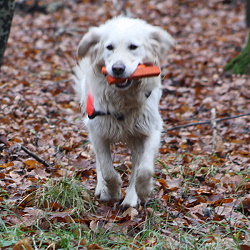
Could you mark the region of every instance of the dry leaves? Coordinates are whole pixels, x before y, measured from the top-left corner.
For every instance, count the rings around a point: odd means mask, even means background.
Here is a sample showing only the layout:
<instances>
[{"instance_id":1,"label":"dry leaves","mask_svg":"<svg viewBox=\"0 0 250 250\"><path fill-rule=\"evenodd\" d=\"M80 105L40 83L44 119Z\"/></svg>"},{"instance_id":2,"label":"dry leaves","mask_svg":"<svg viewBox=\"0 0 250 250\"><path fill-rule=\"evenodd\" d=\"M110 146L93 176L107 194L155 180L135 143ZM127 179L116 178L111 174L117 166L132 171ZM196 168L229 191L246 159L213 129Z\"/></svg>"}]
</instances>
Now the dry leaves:
<instances>
[{"instance_id":1,"label":"dry leaves","mask_svg":"<svg viewBox=\"0 0 250 250\"><path fill-rule=\"evenodd\" d=\"M146 208L130 208L124 212L95 200L98 210L82 215L74 216L74 208L66 208L55 202L49 205L52 210L46 218L43 213L44 208L40 209L34 207L34 192L49 179L76 175L85 187L93 193L96 183L96 176L94 158L81 117L79 106L72 88L70 74L75 62L77 44L88 27L100 24L110 17L116 15L123 5L112 6L115 1L104 1L100 6L99 1L83 1L66 1L61 9L47 15L36 11L33 15L21 12L15 14L9 42L1 72L0 89L0 204L1 218L6 226L19 225L27 236L12 244L13 249L33 249L29 236L26 232L31 230L35 235L34 227L37 223L42 230L47 230L58 224L71 225L78 223L86 230L96 233L112 231L128 235L136 246L156 247L159 239L154 236L137 242L133 239L145 230L149 217L157 218L149 225L163 236L165 241L177 248L180 243L173 233L177 230L184 233L187 229L195 237L200 237L200 233L206 234L206 244L231 242L232 235L237 235L241 249L249 249L249 235L242 233L250 230L250 116L217 122L213 143L213 131L210 125L200 125L170 131L162 134L162 144L157 157L156 170L156 190ZM166 130L178 125L210 120L212 108L216 109L216 117L221 118L246 113L250 111L250 78L246 76L229 76L224 74L223 66L240 51L244 44L246 35L243 4L238 1L170 1L127 1L126 7L129 12L169 31L178 42L177 48L171 51L163 64L168 66L164 68L163 91L160 107ZM127 148L117 144L114 148L114 164L123 179L123 187L127 187L131 163ZM107 249L100 243L92 243L82 238L79 243L86 249ZM48 163L47 167L22 150L21 144ZM231 231L230 236L221 225L228 225ZM111 235L109 241L116 242L116 236ZM11 208L5 209L7 204L11 204ZM213 236L209 227L213 227ZM46 0L44 4L54 1Z\"/></svg>"}]
</instances>

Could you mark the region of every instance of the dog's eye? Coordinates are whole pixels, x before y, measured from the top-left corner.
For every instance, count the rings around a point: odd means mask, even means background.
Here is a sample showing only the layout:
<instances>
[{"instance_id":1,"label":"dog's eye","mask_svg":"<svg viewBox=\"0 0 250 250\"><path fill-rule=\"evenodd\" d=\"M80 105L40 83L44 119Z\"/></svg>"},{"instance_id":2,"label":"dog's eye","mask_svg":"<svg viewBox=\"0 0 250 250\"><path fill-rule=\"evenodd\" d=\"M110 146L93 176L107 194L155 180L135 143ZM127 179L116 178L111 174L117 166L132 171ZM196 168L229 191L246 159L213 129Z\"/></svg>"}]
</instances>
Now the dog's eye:
<instances>
[{"instance_id":1,"label":"dog's eye","mask_svg":"<svg viewBox=\"0 0 250 250\"><path fill-rule=\"evenodd\" d=\"M136 45L133 44L129 45L129 50L135 50L139 47Z\"/></svg>"},{"instance_id":2,"label":"dog's eye","mask_svg":"<svg viewBox=\"0 0 250 250\"><path fill-rule=\"evenodd\" d=\"M113 50L114 48L114 46L113 45L109 45L105 47L109 50Z\"/></svg>"}]
</instances>

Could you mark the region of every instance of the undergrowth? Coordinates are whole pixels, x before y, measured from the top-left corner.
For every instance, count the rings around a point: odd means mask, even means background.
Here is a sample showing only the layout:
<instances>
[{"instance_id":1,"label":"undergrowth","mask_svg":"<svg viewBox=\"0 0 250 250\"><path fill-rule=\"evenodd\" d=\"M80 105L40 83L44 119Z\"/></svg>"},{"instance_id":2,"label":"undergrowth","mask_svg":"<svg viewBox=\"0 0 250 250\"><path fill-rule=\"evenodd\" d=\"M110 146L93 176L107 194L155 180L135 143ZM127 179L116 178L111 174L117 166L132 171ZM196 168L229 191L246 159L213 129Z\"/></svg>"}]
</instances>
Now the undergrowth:
<instances>
[{"instance_id":1,"label":"undergrowth","mask_svg":"<svg viewBox=\"0 0 250 250\"><path fill-rule=\"evenodd\" d=\"M86 212L94 210L94 204L91 198L90 192L83 186L79 180L74 177L63 177L65 178L52 179L48 180L48 182L38 188L35 193L35 205L40 208L45 208L53 210L60 210L60 208L65 209L70 208L74 209L74 212Z\"/></svg>"},{"instance_id":2,"label":"undergrowth","mask_svg":"<svg viewBox=\"0 0 250 250\"><path fill-rule=\"evenodd\" d=\"M24 238L28 238L31 246L35 249L125 249L158 249L189 250L193 249L206 250L235 249L241 249L240 245L250 238L250 234L247 229L237 228L237 221L233 221L232 217L227 219L228 223L216 221L209 221L192 225L184 225L181 220L175 220L169 215L165 217L162 215L164 208L156 200L148 204L148 208L150 212L142 223L134 228L129 226L127 231L117 229L118 224L114 223L108 227L103 224L103 227L91 229L83 223L70 222L70 223L61 222L51 223L47 229L41 228L38 220L27 230L25 226L10 224L6 225L0 215L0 245L1 249L12 249L13 244ZM49 219L50 213L42 215ZM248 223L250 223L249 219L245 218ZM10 211L8 215L12 215Z\"/></svg>"}]
</instances>

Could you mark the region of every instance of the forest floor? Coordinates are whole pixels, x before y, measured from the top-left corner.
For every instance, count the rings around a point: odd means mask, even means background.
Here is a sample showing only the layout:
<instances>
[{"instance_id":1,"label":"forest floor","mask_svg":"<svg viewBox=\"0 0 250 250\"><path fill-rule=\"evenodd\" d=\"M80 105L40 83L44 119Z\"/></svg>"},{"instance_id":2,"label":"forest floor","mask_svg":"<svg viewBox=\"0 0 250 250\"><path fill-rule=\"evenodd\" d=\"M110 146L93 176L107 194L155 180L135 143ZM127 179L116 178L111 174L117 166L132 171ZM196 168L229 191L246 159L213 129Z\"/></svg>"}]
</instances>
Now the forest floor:
<instances>
[{"instance_id":1,"label":"forest floor","mask_svg":"<svg viewBox=\"0 0 250 250\"><path fill-rule=\"evenodd\" d=\"M241 1L209 0L128 1L123 7L123 1L93 1L81 0L77 1L60 1L61 9L49 12L16 10L1 72L0 85L0 249L197 249L250 249L250 77L230 75L224 72L224 66L242 50L247 34L244 5ZM127 14L144 19L167 30L178 42L177 48L171 50L163 65L163 95L159 106L164 122L161 145L156 161L155 189L147 206L120 211L118 207L100 202L93 195L96 183L95 161L82 120L79 105L73 90L71 76L76 60L76 51L78 43L89 27L99 25L112 17L120 14L125 7ZM117 144L114 148L114 166L122 177L124 194L131 168L130 156L125 146ZM216 129L211 128L211 109L215 109L217 119L235 117L218 121ZM209 123L177 128L175 127L204 121ZM40 1L43 5L52 7L53 0Z\"/></svg>"}]
</instances>

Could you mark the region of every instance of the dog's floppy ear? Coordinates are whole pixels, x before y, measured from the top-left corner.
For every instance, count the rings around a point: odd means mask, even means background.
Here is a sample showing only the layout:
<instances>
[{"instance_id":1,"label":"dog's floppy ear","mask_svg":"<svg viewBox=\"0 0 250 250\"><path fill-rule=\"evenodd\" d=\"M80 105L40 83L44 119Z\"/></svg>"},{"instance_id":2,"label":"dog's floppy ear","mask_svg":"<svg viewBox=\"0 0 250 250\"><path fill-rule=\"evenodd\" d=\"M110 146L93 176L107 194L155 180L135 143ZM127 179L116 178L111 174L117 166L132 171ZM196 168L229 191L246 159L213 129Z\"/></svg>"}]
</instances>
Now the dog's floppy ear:
<instances>
[{"instance_id":1,"label":"dog's floppy ear","mask_svg":"<svg viewBox=\"0 0 250 250\"><path fill-rule=\"evenodd\" d=\"M166 55L168 51L171 47L175 47L177 43L175 40L169 33L162 29L158 27L153 27L153 28L150 33L150 40L153 47L153 48L157 54L158 58L163 59Z\"/></svg>"},{"instance_id":2,"label":"dog's floppy ear","mask_svg":"<svg viewBox=\"0 0 250 250\"><path fill-rule=\"evenodd\" d=\"M79 60L85 57L90 53L94 51L94 49L95 45L99 43L100 39L100 33L99 28L95 27L91 28L90 29L83 37L79 43L77 52Z\"/></svg>"}]
</instances>

